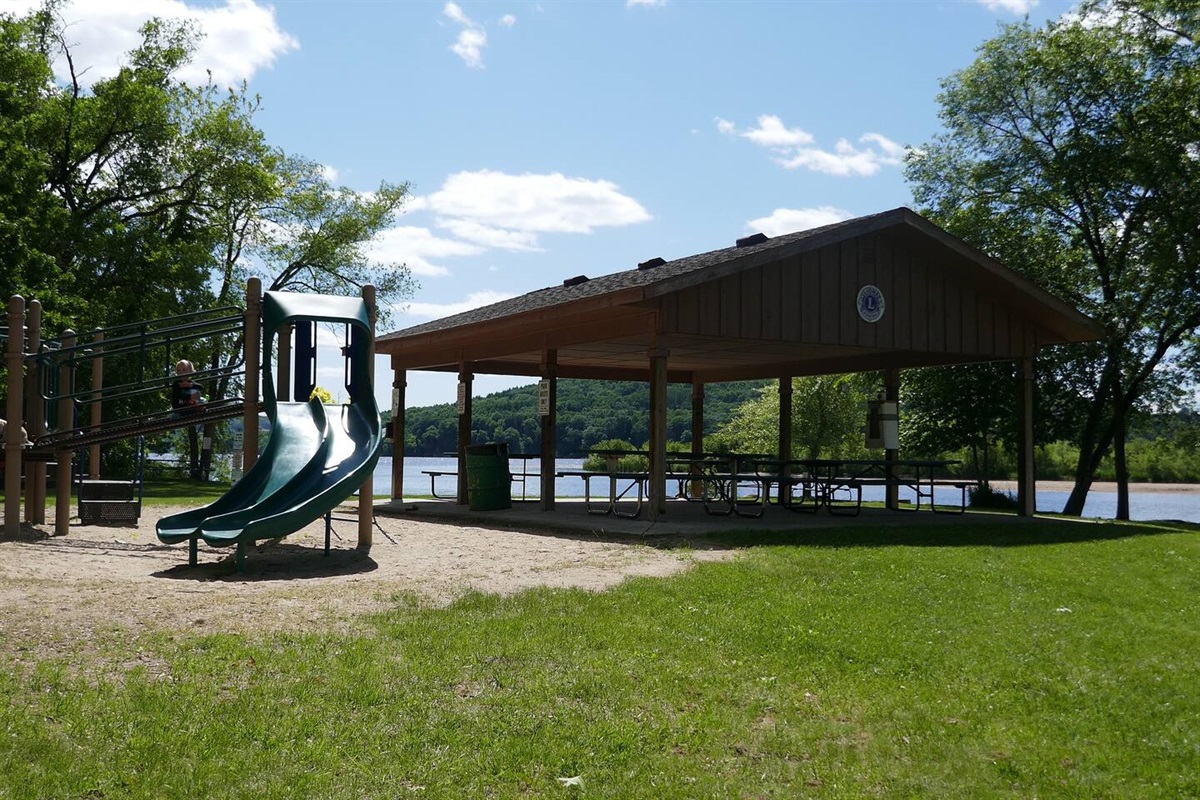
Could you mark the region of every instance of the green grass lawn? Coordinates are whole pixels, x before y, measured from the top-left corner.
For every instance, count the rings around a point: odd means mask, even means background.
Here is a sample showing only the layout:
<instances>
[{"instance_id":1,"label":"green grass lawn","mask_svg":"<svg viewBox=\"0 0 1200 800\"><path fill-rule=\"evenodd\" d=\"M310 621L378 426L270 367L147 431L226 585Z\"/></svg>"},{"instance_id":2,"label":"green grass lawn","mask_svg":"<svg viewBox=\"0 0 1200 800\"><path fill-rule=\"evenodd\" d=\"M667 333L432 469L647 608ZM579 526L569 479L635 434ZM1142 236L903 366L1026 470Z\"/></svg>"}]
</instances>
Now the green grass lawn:
<instances>
[{"instance_id":1,"label":"green grass lawn","mask_svg":"<svg viewBox=\"0 0 1200 800\"><path fill-rule=\"evenodd\" d=\"M507 598L473 595L445 609L425 609L407 596L357 634L196 635L187 631L79 644L78 649L35 663L16 641L0 647L0 798L302 797L391 798L574 797L645 798L1175 798L1200 796L1200 532L1196 526L1041 521L1035 525L971 523L951 528L855 529L733 536L716 544L746 549L734 562L704 563L671 579L635 579L605 593L544 589Z\"/></svg>"}]
</instances>

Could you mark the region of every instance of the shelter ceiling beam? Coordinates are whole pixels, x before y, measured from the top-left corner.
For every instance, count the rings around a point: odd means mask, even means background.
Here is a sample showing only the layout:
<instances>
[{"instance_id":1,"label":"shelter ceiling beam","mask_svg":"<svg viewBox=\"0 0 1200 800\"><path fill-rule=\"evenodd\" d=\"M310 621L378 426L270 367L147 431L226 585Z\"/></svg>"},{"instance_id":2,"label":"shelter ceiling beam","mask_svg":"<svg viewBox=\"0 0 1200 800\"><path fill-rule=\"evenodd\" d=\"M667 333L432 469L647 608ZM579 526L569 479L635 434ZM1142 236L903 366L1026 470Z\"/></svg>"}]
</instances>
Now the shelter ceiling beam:
<instances>
[{"instance_id":1,"label":"shelter ceiling beam","mask_svg":"<svg viewBox=\"0 0 1200 800\"><path fill-rule=\"evenodd\" d=\"M637 381L645 382L649 380L649 370L645 367L610 367L579 365L566 365L559 363L555 374L559 378L574 378L594 380ZM471 367L476 374L540 377L539 365L520 361L489 360L487 361L472 362ZM693 374L690 370L668 370L668 381L674 383L692 383ZM453 372L457 369L452 366L438 366L424 369L433 372Z\"/></svg>"},{"instance_id":2,"label":"shelter ceiling beam","mask_svg":"<svg viewBox=\"0 0 1200 800\"><path fill-rule=\"evenodd\" d=\"M706 383L777 378L781 375L799 376L856 373L901 367L945 366L959 364L978 363L991 360L1009 360L1002 357L982 358L978 355L939 353L906 352L872 353L860 355L752 365L735 368L695 371L696 378Z\"/></svg>"}]
</instances>

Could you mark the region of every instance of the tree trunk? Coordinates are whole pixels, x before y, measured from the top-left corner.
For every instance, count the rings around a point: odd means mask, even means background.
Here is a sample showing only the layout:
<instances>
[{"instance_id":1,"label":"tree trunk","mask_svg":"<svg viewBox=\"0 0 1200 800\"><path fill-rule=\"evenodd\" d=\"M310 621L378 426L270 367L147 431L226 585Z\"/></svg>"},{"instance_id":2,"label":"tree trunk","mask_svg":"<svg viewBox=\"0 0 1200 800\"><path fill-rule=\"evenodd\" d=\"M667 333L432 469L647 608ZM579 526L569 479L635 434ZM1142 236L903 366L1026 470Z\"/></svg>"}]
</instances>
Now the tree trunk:
<instances>
[{"instance_id":1,"label":"tree trunk","mask_svg":"<svg viewBox=\"0 0 1200 800\"><path fill-rule=\"evenodd\" d=\"M1107 431L1103 430L1104 414L1108 407L1109 398L1113 395L1112 384L1119 382L1117 357L1111 352L1107 359L1096 394L1091 403L1084 429L1081 435L1079 456L1074 477L1074 485L1062 511L1064 515L1081 516L1097 469L1112 440L1112 430L1111 423Z\"/></svg>"},{"instance_id":2,"label":"tree trunk","mask_svg":"<svg viewBox=\"0 0 1200 800\"><path fill-rule=\"evenodd\" d=\"M1127 409L1125 400L1118 381L1115 392L1113 428L1114 428L1114 457L1117 485L1117 502L1115 518L1119 520L1129 520L1129 477L1126 456L1126 447Z\"/></svg>"}]
</instances>

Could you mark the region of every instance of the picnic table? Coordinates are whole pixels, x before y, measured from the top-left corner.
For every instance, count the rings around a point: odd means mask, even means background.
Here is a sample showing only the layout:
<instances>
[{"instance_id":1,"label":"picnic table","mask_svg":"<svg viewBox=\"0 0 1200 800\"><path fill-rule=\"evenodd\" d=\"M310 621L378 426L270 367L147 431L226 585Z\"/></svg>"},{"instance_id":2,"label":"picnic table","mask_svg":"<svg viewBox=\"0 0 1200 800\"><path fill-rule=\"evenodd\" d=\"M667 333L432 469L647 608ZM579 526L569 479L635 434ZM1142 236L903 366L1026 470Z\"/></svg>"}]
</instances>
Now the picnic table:
<instances>
[{"instance_id":1,"label":"picnic table","mask_svg":"<svg viewBox=\"0 0 1200 800\"><path fill-rule=\"evenodd\" d=\"M584 483L585 508L589 514L611 515L631 519L640 516L645 496L645 484L649 477L649 473L642 471L620 471L619 466L620 459L629 456L648 456L649 452L638 450L600 449L589 453L601 456L605 461L606 468L603 472L591 470L563 470L556 473L556 477L580 477ZM607 481L607 496L599 495L604 499L593 502L591 483L595 478ZM626 498L632 490L635 494L632 499ZM620 487L622 480L626 485Z\"/></svg>"},{"instance_id":2,"label":"picnic table","mask_svg":"<svg viewBox=\"0 0 1200 800\"><path fill-rule=\"evenodd\" d=\"M964 513L967 502L967 489L977 485L978 481L971 479L938 477L961 461L939 459L796 459L786 462L796 470L790 482L792 488L786 504L792 510L813 512L824 507L828 513L857 515L861 510L863 488L869 486L894 486L908 488L915 496L909 510L918 511L924 501L936 513ZM935 489L940 486L956 488L960 491L960 502L955 510L939 508L934 501ZM801 493L798 499L795 494L798 489Z\"/></svg>"}]
</instances>

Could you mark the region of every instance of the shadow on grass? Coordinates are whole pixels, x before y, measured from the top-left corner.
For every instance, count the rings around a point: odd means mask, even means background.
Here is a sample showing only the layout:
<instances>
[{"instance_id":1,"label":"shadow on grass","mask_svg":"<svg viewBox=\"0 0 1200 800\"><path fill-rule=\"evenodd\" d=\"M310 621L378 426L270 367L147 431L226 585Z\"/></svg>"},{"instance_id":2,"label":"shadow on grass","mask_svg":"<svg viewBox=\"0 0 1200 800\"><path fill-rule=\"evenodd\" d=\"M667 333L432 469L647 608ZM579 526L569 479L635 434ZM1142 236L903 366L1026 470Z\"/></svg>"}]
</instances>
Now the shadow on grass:
<instances>
[{"instance_id":1,"label":"shadow on grass","mask_svg":"<svg viewBox=\"0 0 1200 800\"><path fill-rule=\"evenodd\" d=\"M378 563L370 556L368 551L355 548L333 547L327 557L322 547L267 541L250 548L246 554L243 571L237 572L235 562L235 552L231 547L219 561L204 561L193 567L185 562L151 574L153 577L180 580L245 583L315 579L362 574L378 569ZM213 551L201 551L202 557ZM180 553L186 560L186 549Z\"/></svg>"},{"instance_id":2,"label":"shadow on grass","mask_svg":"<svg viewBox=\"0 0 1200 800\"><path fill-rule=\"evenodd\" d=\"M956 525L858 526L818 529L797 529L770 531L734 531L713 533L690 543L700 549L743 548L761 546L854 547L1025 547L1125 539L1138 537L1185 533L1200 533L1200 524L1176 521L1142 522L1122 522L1061 518L1043 518L1017 522L1009 520L963 522Z\"/></svg>"}]
</instances>

